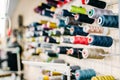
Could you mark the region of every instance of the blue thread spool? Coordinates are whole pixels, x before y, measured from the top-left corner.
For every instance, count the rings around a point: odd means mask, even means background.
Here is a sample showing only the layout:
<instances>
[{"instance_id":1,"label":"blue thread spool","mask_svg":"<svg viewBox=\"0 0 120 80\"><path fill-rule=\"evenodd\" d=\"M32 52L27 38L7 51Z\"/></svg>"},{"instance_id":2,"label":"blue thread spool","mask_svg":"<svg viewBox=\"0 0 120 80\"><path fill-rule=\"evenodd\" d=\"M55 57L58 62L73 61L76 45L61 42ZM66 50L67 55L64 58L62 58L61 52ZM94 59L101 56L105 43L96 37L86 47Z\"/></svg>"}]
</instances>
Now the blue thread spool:
<instances>
[{"instance_id":1,"label":"blue thread spool","mask_svg":"<svg viewBox=\"0 0 120 80\"><path fill-rule=\"evenodd\" d=\"M95 20L88 17L88 15L82 14L77 14L74 16L75 20L76 20L80 22L91 24L94 23Z\"/></svg>"},{"instance_id":2,"label":"blue thread spool","mask_svg":"<svg viewBox=\"0 0 120 80\"><path fill-rule=\"evenodd\" d=\"M53 38L49 36L45 37L45 40L43 41L50 43L57 43L56 39Z\"/></svg>"},{"instance_id":3,"label":"blue thread spool","mask_svg":"<svg viewBox=\"0 0 120 80\"><path fill-rule=\"evenodd\" d=\"M113 39L112 38L108 36L104 36L94 35L89 35L90 38L88 42L89 42L90 45L99 46L105 47L109 47L112 46L113 42Z\"/></svg>"},{"instance_id":4,"label":"blue thread spool","mask_svg":"<svg viewBox=\"0 0 120 80\"><path fill-rule=\"evenodd\" d=\"M76 70L75 74L76 80L89 80L94 76L96 76L96 72L92 69L85 69L83 70Z\"/></svg>"},{"instance_id":5,"label":"blue thread spool","mask_svg":"<svg viewBox=\"0 0 120 80\"><path fill-rule=\"evenodd\" d=\"M74 17L74 13L67 11L69 10L63 9L61 13L62 16L66 17L67 16Z\"/></svg>"},{"instance_id":6,"label":"blue thread spool","mask_svg":"<svg viewBox=\"0 0 120 80\"><path fill-rule=\"evenodd\" d=\"M66 27L65 21L63 20L59 20L58 25L60 27Z\"/></svg>"},{"instance_id":7,"label":"blue thread spool","mask_svg":"<svg viewBox=\"0 0 120 80\"><path fill-rule=\"evenodd\" d=\"M73 36L77 35L86 36L90 33L87 33L83 31L83 27L75 26L71 26L70 31L71 35L75 35Z\"/></svg>"},{"instance_id":8,"label":"blue thread spool","mask_svg":"<svg viewBox=\"0 0 120 80\"><path fill-rule=\"evenodd\" d=\"M100 17L99 16L98 23L99 24L102 26L107 26L113 28L118 28L119 21L118 20L118 16L116 15L104 15Z\"/></svg>"},{"instance_id":9,"label":"blue thread spool","mask_svg":"<svg viewBox=\"0 0 120 80\"><path fill-rule=\"evenodd\" d=\"M55 13L49 10L43 10L41 15L49 17L53 17L54 14Z\"/></svg>"}]
</instances>

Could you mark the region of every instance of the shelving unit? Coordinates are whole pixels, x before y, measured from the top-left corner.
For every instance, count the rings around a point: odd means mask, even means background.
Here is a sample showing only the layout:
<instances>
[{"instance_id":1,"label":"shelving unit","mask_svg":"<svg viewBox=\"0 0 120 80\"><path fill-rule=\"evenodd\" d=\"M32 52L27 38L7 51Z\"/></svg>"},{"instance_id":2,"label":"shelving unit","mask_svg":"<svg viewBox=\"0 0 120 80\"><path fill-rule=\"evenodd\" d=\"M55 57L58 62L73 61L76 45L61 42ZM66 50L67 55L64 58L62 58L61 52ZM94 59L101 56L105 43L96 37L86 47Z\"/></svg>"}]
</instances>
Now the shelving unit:
<instances>
[{"instance_id":1,"label":"shelving unit","mask_svg":"<svg viewBox=\"0 0 120 80\"><path fill-rule=\"evenodd\" d=\"M75 58L65 55L60 54L59 57L60 59L64 59L64 60L72 65L78 65L82 67L83 69L90 68L94 69L97 73L101 75L102 73L102 75L109 74L107 75L112 75L117 79L115 80L120 80L120 73L119 75L120 69L119 71L120 65L120 52L119 54L120 50L120 23L119 25L119 29L108 28L110 29L110 34L107 36L111 36L114 40L113 44L110 48L95 46L90 46L80 45L76 44L78 45L68 44L62 43L59 45L58 46L62 45L62 46L66 45L64 46L69 46L77 48L87 48L85 47L90 48L101 48L105 50L110 52L112 54L110 55L106 55L106 58L102 59L103 60L93 59L80 59L82 60ZM120 13L120 0L118 0L119 2L119 4L117 3L116 2L112 4L112 2L111 1L115 2L113 1L114 0L102 0L107 2L109 2L109 6L105 9L109 9L116 13ZM81 5L85 7L89 10L90 9L94 7L82 5L80 1L81 0L75 0L71 2L56 10L56 12L58 12L63 9L67 9L72 5L80 6ZM51 65L52 65L51 63L47 63L35 62L23 61L24 65L25 64L36 66L43 66L43 65L48 69L52 69L47 67ZM60 65L59 69L58 67L54 67L53 71L54 70L57 70L58 68L58 72L60 68L61 68L60 72L65 73L69 76L70 75L69 70L70 72L69 67L64 64L60 64ZM46 17L37 15L32 17L37 18L36 21L40 18L42 21L42 19L55 22L57 23L59 21L56 19L54 19ZM92 25L98 26L100 26L95 23ZM24 22L27 24L28 22L28 21ZM119 7L119 12L118 11L118 5ZM119 19L119 24L120 22L120 18ZM53 64L55 66L57 64ZM39 0L36 2L41 1ZM44 2L46 0L42 1ZM38 18L37 17L38 16L40 17ZM29 22L33 22L31 21L29 21ZM68 80L70 80L69 77ZM34 4L35 5L38 3ZM118 15L120 16L120 14ZM86 25L85 23L84 25ZM32 1L31 2L32 4Z\"/></svg>"}]
</instances>

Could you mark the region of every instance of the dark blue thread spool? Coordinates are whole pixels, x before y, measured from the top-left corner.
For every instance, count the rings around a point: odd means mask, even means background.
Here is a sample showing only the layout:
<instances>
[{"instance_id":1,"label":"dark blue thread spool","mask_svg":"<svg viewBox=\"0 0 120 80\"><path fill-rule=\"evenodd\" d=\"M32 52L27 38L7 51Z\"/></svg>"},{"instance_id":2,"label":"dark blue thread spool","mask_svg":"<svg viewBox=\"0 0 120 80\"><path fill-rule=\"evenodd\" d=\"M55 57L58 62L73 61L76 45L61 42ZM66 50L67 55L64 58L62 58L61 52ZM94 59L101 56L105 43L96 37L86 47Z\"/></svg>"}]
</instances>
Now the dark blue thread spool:
<instances>
[{"instance_id":1,"label":"dark blue thread spool","mask_svg":"<svg viewBox=\"0 0 120 80\"><path fill-rule=\"evenodd\" d=\"M66 17L67 16L74 17L74 13L67 11L69 10L63 9L61 13L62 16Z\"/></svg>"},{"instance_id":2,"label":"dark blue thread spool","mask_svg":"<svg viewBox=\"0 0 120 80\"><path fill-rule=\"evenodd\" d=\"M75 74L76 80L89 80L94 76L96 76L96 72L92 69L86 69L84 70L76 70Z\"/></svg>"},{"instance_id":3,"label":"dark blue thread spool","mask_svg":"<svg viewBox=\"0 0 120 80\"><path fill-rule=\"evenodd\" d=\"M76 35L86 36L90 33L87 33L83 31L83 27L75 26L71 26L70 30L71 34L71 35L75 36Z\"/></svg>"},{"instance_id":4,"label":"dark blue thread spool","mask_svg":"<svg viewBox=\"0 0 120 80\"><path fill-rule=\"evenodd\" d=\"M65 21L63 20L59 20L58 25L60 27L66 27Z\"/></svg>"},{"instance_id":5,"label":"dark blue thread spool","mask_svg":"<svg viewBox=\"0 0 120 80\"><path fill-rule=\"evenodd\" d=\"M108 36L104 36L94 35L89 35L90 38L89 43L91 45L97 46L108 47L112 46L113 42L113 39L112 38Z\"/></svg>"},{"instance_id":6,"label":"dark blue thread spool","mask_svg":"<svg viewBox=\"0 0 120 80\"><path fill-rule=\"evenodd\" d=\"M113 28L118 28L119 23L118 18L118 16L116 15L104 15L100 17L99 16L98 23L99 24L102 26L106 26L107 28L107 26Z\"/></svg>"},{"instance_id":7,"label":"dark blue thread spool","mask_svg":"<svg viewBox=\"0 0 120 80\"><path fill-rule=\"evenodd\" d=\"M68 47L64 46L66 47L62 46L59 46L57 49L57 53L62 54L66 54L67 53L67 49L69 49L73 47Z\"/></svg>"},{"instance_id":8,"label":"dark blue thread spool","mask_svg":"<svg viewBox=\"0 0 120 80\"><path fill-rule=\"evenodd\" d=\"M50 43L57 43L56 39L53 38L49 36L45 37L45 40L43 41Z\"/></svg>"},{"instance_id":9,"label":"dark blue thread spool","mask_svg":"<svg viewBox=\"0 0 120 80\"><path fill-rule=\"evenodd\" d=\"M54 14L55 13L49 10L43 10L41 15L49 17L53 17Z\"/></svg>"},{"instance_id":10,"label":"dark blue thread spool","mask_svg":"<svg viewBox=\"0 0 120 80\"><path fill-rule=\"evenodd\" d=\"M95 20L91 18L88 17L88 15L82 14L77 14L74 16L75 20L76 20L80 22L91 24L94 23Z\"/></svg>"},{"instance_id":11,"label":"dark blue thread spool","mask_svg":"<svg viewBox=\"0 0 120 80\"><path fill-rule=\"evenodd\" d=\"M106 6L106 2L99 0L85 0L85 2L88 6L89 5L100 8L104 9Z\"/></svg>"}]
</instances>

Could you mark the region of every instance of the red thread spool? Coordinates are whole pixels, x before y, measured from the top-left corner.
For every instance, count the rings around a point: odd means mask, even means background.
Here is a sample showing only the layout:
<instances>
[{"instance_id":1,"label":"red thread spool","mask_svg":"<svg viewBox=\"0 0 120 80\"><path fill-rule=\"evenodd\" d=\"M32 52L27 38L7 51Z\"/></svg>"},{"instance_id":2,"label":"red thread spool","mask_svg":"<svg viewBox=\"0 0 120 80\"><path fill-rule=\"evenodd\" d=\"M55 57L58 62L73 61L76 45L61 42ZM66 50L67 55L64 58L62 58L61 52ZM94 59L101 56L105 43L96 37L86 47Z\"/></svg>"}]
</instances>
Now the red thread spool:
<instances>
[{"instance_id":1,"label":"red thread spool","mask_svg":"<svg viewBox=\"0 0 120 80\"><path fill-rule=\"evenodd\" d=\"M10 36L12 32L12 29L10 27L7 32L7 35Z\"/></svg>"},{"instance_id":2,"label":"red thread spool","mask_svg":"<svg viewBox=\"0 0 120 80\"><path fill-rule=\"evenodd\" d=\"M85 0L81 0L82 4L85 4Z\"/></svg>"},{"instance_id":3,"label":"red thread spool","mask_svg":"<svg viewBox=\"0 0 120 80\"><path fill-rule=\"evenodd\" d=\"M57 6L58 7L60 7L64 5L65 3L61 1L58 1Z\"/></svg>"},{"instance_id":4,"label":"red thread spool","mask_svg":"<svg viewBox=\"0 0 120 80\"><path fill-rule=\"evenodd\" d=\"M76 44L81 44L88 45L89 43L88 44L89 38L88 37L80 36L74 36L74 40L73 43Z\"/></svg>"}]
</instances>

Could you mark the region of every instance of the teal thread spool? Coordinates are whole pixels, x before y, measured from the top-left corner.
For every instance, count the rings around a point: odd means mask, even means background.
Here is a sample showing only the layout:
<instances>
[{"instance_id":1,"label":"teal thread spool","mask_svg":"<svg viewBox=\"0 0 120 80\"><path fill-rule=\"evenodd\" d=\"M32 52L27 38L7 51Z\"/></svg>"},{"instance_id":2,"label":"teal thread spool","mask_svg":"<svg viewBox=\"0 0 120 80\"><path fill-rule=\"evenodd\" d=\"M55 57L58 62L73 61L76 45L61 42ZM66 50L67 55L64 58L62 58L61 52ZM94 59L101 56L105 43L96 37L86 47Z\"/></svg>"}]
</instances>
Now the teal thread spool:
<instances>
[{"instance_id":1,"label":"teal thread spool","mask_svg":"<svg viewBox=\"0 0 120 80\"><path fill-rule=\"evenodd\" d=\"M79 7L72 5L70 11L71 12L76 13L87 14L87 10L84 8L80 6L81 7Z\"/></svg>"}]
</instances>

